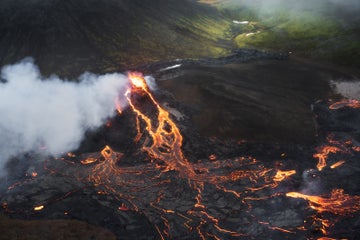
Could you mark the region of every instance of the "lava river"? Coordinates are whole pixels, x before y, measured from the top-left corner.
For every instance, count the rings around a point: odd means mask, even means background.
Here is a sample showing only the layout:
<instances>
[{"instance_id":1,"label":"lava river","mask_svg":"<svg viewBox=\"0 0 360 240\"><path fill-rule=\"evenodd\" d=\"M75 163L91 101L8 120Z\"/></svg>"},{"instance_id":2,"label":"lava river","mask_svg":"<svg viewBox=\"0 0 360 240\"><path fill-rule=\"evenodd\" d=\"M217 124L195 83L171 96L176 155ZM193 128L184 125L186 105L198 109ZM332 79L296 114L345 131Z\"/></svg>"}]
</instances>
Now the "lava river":
<instances>
[{"instance_id":1,"label":"lava river","mask_svg":"<svg viewBox=\"0 0 360 240\"><path fill-rule=\"evenodd\" d=\"M339 138L336 134L329 133L324 143L314 148L308 160L313 167L307 168L292 163L293 157L284 152L274 160L270 161L247 155L239 155L224 158L215 154L208 148L208 158L190 161L183 150L184 138L178 125L171 113L158 102L140 73L129 73L128 77L132 85L125 93L135 124L136 134L132 140L132 145L141 145L137 156L143 158L138 165L125 165L121 162L127 157L126 153L116 151L114 146L105 146L101 152L74 154L70 153L61 158L46 160L42 166L34 169L24 180L11 184L1 198L3 210L8 215L37 217L41 213L48 214L52 211L63 213L63 217L87 218L69 207L66 201L86 189L91 189L91 197L106 209L111 209L115 220L102 225L117 233L119 239L188 239L354 239L358 236L359 224L351 223L359 220L360 196L348 192L340 186L322 183L336 177L340 170L350 164L359 165L355 161L359 158L360 144L349 136ZM360 103L355 100L332 103L326 111L337 111L347 107L356 111ZM134 213L145 219L150 229L137 228L130 218ZM26 199L13 197L21 192L25 197L27 189L34 189L39 184L38 192L57 192L46 194L30 194ZM57 183L51 178L66 182L64 189L55 191ZM118 108L119 114L124 114L126 110ZM327 187L313 188L316 184ZM48 186L44 186L43 181L48 182Z\"/></svg>"}]
</instances>

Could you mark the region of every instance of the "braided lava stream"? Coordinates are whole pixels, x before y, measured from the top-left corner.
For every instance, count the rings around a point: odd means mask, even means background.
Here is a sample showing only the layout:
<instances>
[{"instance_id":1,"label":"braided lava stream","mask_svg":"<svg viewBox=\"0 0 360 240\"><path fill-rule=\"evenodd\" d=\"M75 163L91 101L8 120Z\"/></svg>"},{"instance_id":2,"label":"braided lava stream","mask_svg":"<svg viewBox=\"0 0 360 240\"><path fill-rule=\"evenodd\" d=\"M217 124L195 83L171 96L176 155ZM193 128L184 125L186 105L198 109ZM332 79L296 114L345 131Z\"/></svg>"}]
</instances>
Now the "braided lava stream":
<instances>
[{"instance_id":1,"label":"braided lava stream","mask_svg":"<svg viewBox=\"0 0 360 240\"><path fill-rule=\"evenodd\" d=\"M249 156L245 156L223 159L211 154L208 159L192 163L185 157L182 149L183 139L179 128L171 118L170 113L159 104L151 92L141 73L128 73L131 84L125 95L131 109L135 113L137 134L133 142L142 142L142 149L151 160L147 163L134 166L122 166L118 164L125 154L112 150L108 145L99 153L85 154L78 156L68 155L81 163L82 171L79 167L72 169L68 167L77 163L62 161L65 165L61 167L55 167L48 163L44 169L50 173L72 178L85 184L91 183L97 190L98 195L115 196L119 204L117 211L124 212L134 211L143 214L153 225L157 232L159 239L259 239L269 235L269 231L273 233L273 238L282 239L301 239L305 235L310 239L331 239L333 226L342 218L351 217L360 211L360 196L351 196L342 189L334 189L329 193L325 193L320 196L287 190L292 178L298 174L295 169L282 169L278 166L270 167L262 161ZM318 159L317 172L332 171L347 164L344 160L335 161L331 164L326 163L329 155L340 154L357 154L360 148L350 140L345 143L338 143L329 135L328 144L318 147L312 158ZM310 212L310 217L303 216L302 220L289 224L273 220L285 212L286 205L293 206L294 203L306 208L297 213L294 206L288 211L297 216L303 211ZM44 200L33 205L33 212L43 211L52 201ZM330 105L330 109L337 109L343 106L358 106L356 101L346 102ZM274 213L261 209L261 204L272 207L276 202L282 206ZM34 172L29 175L29 181L39 178L38 173ZM15 183L7 189L11 191L24 183ZM10 206L3 202L4 209L11 212ZM73 193L70 192L57 199L64 199ZM314 227L319 231L313 236ZM123 111L118 107L119 115Z\"/></svg>"}]
</instances>

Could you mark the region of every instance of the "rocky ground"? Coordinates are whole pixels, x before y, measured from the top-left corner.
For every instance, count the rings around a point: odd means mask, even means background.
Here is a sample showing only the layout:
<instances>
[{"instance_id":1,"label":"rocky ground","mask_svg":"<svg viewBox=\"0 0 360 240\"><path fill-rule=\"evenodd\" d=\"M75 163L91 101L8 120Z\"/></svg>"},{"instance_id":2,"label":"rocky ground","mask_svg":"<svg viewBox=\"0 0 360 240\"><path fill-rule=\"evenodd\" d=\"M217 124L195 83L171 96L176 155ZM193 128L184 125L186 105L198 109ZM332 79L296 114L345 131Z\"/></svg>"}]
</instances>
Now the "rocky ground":
<instances>
[{"instance_id":1,"label":"rocky ground","mask_svg":"<svg viewBox=\"0 0 360 240\"><path fill-rule=\"evenodd\" d=\"M22 239L26 240L33 239L79 239L116 239L116 236L109 231L101 228L92 226L83 222L75 220L56 220L38 221L20 220L10 219L4 216L0 216L0 224L1 228L6 230L2 232L0 239Z\"/></svg>"}]
</instances>

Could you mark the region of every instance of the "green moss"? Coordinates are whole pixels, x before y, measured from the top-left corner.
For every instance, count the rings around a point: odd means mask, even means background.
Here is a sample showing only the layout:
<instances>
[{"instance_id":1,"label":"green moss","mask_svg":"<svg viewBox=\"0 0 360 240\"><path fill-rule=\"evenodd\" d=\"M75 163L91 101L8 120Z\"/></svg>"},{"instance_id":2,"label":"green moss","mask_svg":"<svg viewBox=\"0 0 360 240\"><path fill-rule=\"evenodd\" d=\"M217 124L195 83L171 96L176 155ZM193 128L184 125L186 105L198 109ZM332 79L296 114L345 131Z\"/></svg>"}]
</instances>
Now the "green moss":
<instances>
[{"instance_id":1,"label":"green moss","mask_svg":"<svg viewBox=\"0 0 360 240\"><path fill-rule=\"evenodd\" d=\"M242 47L250 47L248 46L255 47L260 47L264 45L265 41L269 47L274 48L279 47L277 46L280 42L278 37L276 33L270 32L259 32L257 33L245 33L238 35L235 39L237 46Z\"/></svg>"},{"instance_id":2,"label":"green moss","mask_svg":"<svg viewBox=\"0 0 360 240\"><path fill-rule=\"evenodd\" d=\"M360 30L355 27L351 28L347 27L345 23L339 19L314 11L308 11L298 12L279 12L274 14L252 27L244 30L234 37L234 42L237 47L245 47L258 48L279 51L287 51L292 52L299 56L308 57L319 60L350 65L360 65L359 57L356 53L360 53L360 47L357 39L360 37Z\"/></svg>"}]
</instances>

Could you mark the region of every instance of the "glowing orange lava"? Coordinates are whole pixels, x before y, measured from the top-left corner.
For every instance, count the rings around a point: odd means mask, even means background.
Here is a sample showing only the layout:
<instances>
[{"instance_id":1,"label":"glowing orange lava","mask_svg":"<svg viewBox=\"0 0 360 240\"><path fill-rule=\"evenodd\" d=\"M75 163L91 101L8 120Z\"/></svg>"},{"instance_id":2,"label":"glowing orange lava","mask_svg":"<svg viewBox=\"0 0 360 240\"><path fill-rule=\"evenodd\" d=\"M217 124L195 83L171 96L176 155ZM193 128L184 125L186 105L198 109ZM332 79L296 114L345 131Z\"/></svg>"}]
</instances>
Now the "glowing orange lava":
<instances>
[{"instance_id":1,"label":"glowing orange lava","mask_svg":"<svg viewBox=\"0 0 360 240\"><path fill-rule=\"evenodd\" d=\"M329 109L335 110L338 109L345 107L356 108L360 108L360 101L355 99L349 99L351 100L345 99L347 100L344 100L334 103L333 104L329 106Z\"/></svg>"},{"instance_id":2,"label":"glowing orange lava","mask_svg":"<svg viewBox=\"0 0 360 240\"><path fill-rule=\"evenodd\" d=\"M99 160L95 158L86 158L88 159L81 160L81 162L83 165L87 165L95 162Z\"/></svg>"},{"instance_id":3,"label":"glowing orange lava","mask_svg":"<svg viewBox=\"0 0 360 240\"><path fill-rule=\"evenodd\" d=\"M334 169L344 164L346 162L344 161L339 161L335 163L330 166L331 169Z\"/></svg>"},{"instance_id":4,"label":"glowing orange lava","mask_svg":"<svg viewBox=\"0 0 360 240\"><path fill-rule=\"evenodd\" d=\"M276 182L280 182L292 175L296 174L296 171L294 170L284 171L278 170L276 174L273 179L275 183Z\"/></svg>"},{"instance_id":5,"label":"glowing orange lava","mask_svg":"<svg viewBox=\"0 0 360 240\"><path fill-rule=\"evenodd\" d=\"M313 195L307 195L302 193L296 192L290 192L286 194L287 197L296 198L301 198L305 200L309 201L309 206L313 209L320 214L324 212L331 213L340 216L349 216L354 213L360 211L360 196L352 196L345 194L343 189L333 189L329 197L324 197ZM320 215L320 217L314 217L313 219L322 224L319 230L325 235L329 235L328 229L336 223L337 219L327 219ZM326 238L319 238L322 239L328 239Z\"/></svg>"},{"instance_id":6,"label":"glowing orange lava","mask_svg":"<svg viewBox=\"0 0 360 240\"><path fill-rule=\"evenodd\" d=\"M206 239L206 236L218 237L214 234L203 232L203 226L210 221L218 232L229 234L233 236L239 236L242 234L225 229L220 226L219 220L210 214L202 201L202 194L204 187L204 180L213 183L220 189L226 192L230 192L235 194L239 198L239 194L234 191L216 185L218 180L224 180L228 178L216 177L209 175L202 176L195 173L193 167L184 156L182 150L182 144L183 138L178 128L175 123L170 117L169 112L162 108L155 99L146 84L146 81L140 73L130 73L128 76L131 82L132 86L125 94L131 108L137 116L137 135L135 138L136 143L144 134L141 127L141 122L145 123L145 131L150 137L152 141L146 141L142 148L153 159L161 160L167 165L163 171L175 170L188 179L189 186L198 192L194 206L194 210L187 211L189 215L200 217L202 219L196 229L201 239ZM142 101L150 103L151 106L155 106L157 116L151 115L141 108L143 104L137 104L136 99L133 95L142 96ZM209 158L213 161L216 160L216 156L212 154ZM170 210L162 209L163 212L169 213ZM165 235L167 235L167 231L164 231ZM171 210L170 213L176 213ZM186 222L183 226L187 226ZM208 171L204 170L205 174Z\"/></svg>"},{"instance_id":7,"label":"glowing orange lava","mask_svg":"<svg viewBox=\"0 0 360 240\"><path fill-rule=\"evenodd\" d=\"M132 85L136 88L140 88L147 92L148 92L148 88L145 80L142 74L137 72L130 72L129 74L128 72L128 77L131 82Z\"/></svg>"},{"instance_id":8,"label":"glowing orange lava","mask_svg":"<svg viewBox=\"0 0 360 240\"><path fill-rule=\"evenodd\" d=\"M42 205L38 205L40 206L35 206L34 209L34 211L40 211L44 209L44 206Z\"/></svg>"},{"instance_id":9,"label":"glowing orange lava","mask_svg":"<svg viewBox=\"0 0 360 240\"><path fill-rule=\"evenodd\" d=\"M310 207L320 213L325 212L329 212L338 215L342 215L342 216L356 212L360 210L360 196L352 196L345 194L343 189L333 189L329 198L324 197L308 195L297 192L290 192L285 195L293 198L301 198L305 200L309 201Z\"/></svg>"},{"instance_id":10,"label":"glowing orange lava","mask_svg":"<svg viewBox=\"0 0 360 240\"><path fill-rule=\"evenodd\" d=\"M335 153L343 151L339 148L334 146L323 146L318 148L318 152L313 155L313 157L318 159L317 169L320 171L327 165L326 161L330 153Z\"/></svg>"},{"instance_id":11,"label":"glowing orange lava","mask_svg":"<svg viewBox=\"0 0 360 240\"><path fill-rule=\"evenodd\" d=\"M136 146L125 155L106 145L100 152L83 153L78 156L72 153L57 159L63 161L52 166L44 165L44 170L55 176L71 177L83 184L75 187L92 184L99 200L107 206L113 206L114 212L125 216L137 212L151 223L158 233L157 239L179 239L183 236L193 239L255 239L259 233L264 240L268 237L264 235L270 231L277 231L276 236L285 236L281 239L291 239L304 234L308 235L314 232L318 235L331 236L331 229L339 219L355 215L354 213L360 211L360 196L351 196L340 189L334 189L330 194L323 196L309 195L298 192L283 192L295 183L299 184L302 176L293 177L300 169L288 168L291 162L287 163L289 153L281 152L277 153L278 160L274 163L268 161L264 162L248 155L226 157L227 154L222 155L222 147L213 149L205 155L201 152L201 159L187 159L183 151L183 137L172 117L176 116L171 108L156 100L157 93L152 93L141 73L128 73L129 87L125 94L136 128L133 133ZM326 144L318 147L313 155L317 160L317 168L320 172L328 163L330 169L338 168L346 162L339 158L346 154L356 157L355 152L360 150L357 141L334 134L328 136ZM289 200L283 196L305 200L307 210L304 215L291 213L299 205L297 200L288 213L281 214L284 206ZM46 202L37 199L30 209L32 213L48 208L53 201L59 201L80 190L74 189L60 197ZM27 178L23 181L14 183L8 187L9 191L27 182L41 180L36 172L28 171ZM343 101L332 105L331 109L354 106L360 102ZM271 201L271 204L279 204L279 211L273 214L272 208L268 210L263 207L262 201ZM125 96L119 96L115 101L116 109L121 115L121 100ZM297 218L293 222L286 224L287 216ZM1 202L2 209L9 211L7 202ZM325 171L315 176L319 178L331 171ZM109 120L106 125L109 129L115 121ZM322 237L317 240L332 240L332 238ZM67 208L63 215L71 215ZM134 160L138 161L133 164L127 164ZM139 147L144 153L139 154ZM189 139L189 147L193 139ZM211 144L217 144L216 139ZM242 151L242 147L235 151Z\"/></svg>"},{"instance_id":12,"label":"glowing orange lava","mask_svg":"<svg viewBox=\"0 0 360 240\"><path fill-rule=\"evenodd\" d=\"M107 159L111 158L113 150L112 152L112 150L109 146L105 146L105 148L101 151L101 155L106 159Z\"/></svg>"},{"instance_id":13,"label":"glowing orange lava","mask_svg":"<svg viewBox=\"0 0 360 240\"><path fill-rule=\"evenodd\" d=\"M152 140L152 143L148 146L143 145L143 150L145 151L153 158L161 160L167 164L167 170L175 170L181 173L186 173L186 175L194 177L195 175L192 167L184 156L181 148L182 144L183 138L178 128L174 122L170 117L168 112L159 105L149 90L143 77L140 73L129 73L128 76L131 82L132 86L125 94L130 106L137 116L145 122L146 126L145 128ZM157 121L152 120L151 116L150 116L139 108L133 100L131 96L134 93L146 96L151 103L157 108ZM137 141L142 134L140 126L140 122L138 119L137 124L138 136Z\"/></svg>"},{"instance_id":14,"label":"glowing orange lava","mask_svg":"<svg viewBox=\"0 0 360 240\"><path fill-rule=\"evenodd\" d=\"M360 152L360 146L353 146L352 149L357 152Z\"/></svg>"}]
</instances>

